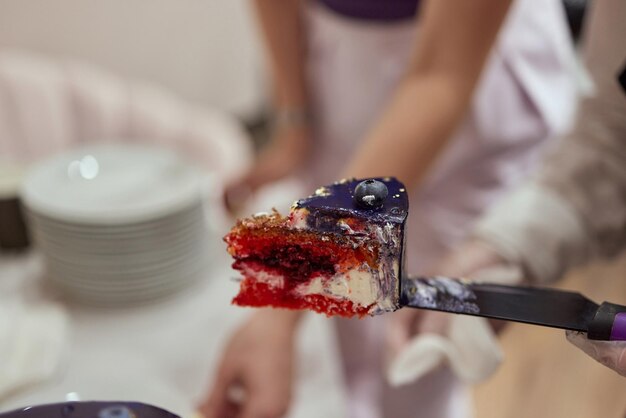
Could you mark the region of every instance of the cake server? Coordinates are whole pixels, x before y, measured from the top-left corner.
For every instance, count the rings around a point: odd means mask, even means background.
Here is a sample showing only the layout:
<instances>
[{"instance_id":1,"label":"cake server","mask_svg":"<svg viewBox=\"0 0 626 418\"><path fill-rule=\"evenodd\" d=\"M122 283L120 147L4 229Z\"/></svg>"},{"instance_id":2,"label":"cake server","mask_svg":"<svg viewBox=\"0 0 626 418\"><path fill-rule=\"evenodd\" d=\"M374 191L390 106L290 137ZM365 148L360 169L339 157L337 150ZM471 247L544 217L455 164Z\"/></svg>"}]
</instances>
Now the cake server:
<instances>
[{"instance_id":1,"label":"cake server","mask_svg":"<svg viewBox=\"0 0 626 418\"><path fill-rule=\"evenodd\" d=\"M407 307L433 310L491 318L583 332L588 333L588 338L596 340L626 340L626 306L605 302L599 305L579 293L561 290L536 287L503 285L473 282L445 277L408 277L401 280L401 288L400 305Z\"/></svg>"}]
</instances>

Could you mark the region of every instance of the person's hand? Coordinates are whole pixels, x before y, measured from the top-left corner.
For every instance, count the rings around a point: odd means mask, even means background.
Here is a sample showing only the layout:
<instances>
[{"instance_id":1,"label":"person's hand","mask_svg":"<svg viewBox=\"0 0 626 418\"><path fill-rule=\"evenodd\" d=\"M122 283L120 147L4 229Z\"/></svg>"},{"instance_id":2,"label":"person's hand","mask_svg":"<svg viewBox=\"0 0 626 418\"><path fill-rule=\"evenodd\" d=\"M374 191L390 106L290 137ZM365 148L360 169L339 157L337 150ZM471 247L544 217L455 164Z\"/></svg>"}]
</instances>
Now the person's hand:
<instances>
[{"instance_id":1,"label":"person's hand","mask_svg":"<svg viewBox=\"0 0 626 418\"><path fill-rule=\"evenodd\" d=\"M390 323L387 329L387 355L389 359L394 359L401 350L409 343L414 336L421 334L429 333L445 335L448 329L450 314L441 312L406 308L390 314Z\"/></svg>"},{"instance_id":2,"label":"person's hand","mask_svg":"<svg viewBox=\"0 0 626 418\"><path fill-rule=\"evenodd\" d=\"M224 194L224 202L227 209L231 214L237 214L254 192L262 186L289 176L297 171L305 161L308 155L310 147L310 142L308 128L303 127L287 127L277 130L271 141L261 153L249 171L240 179L226 187Z\"/></svg>"},{"instance_id":3,"label":"person's hand","mask_svg":"<svg viewBox=\"0 0 626 418\"><path fill-rule=\"evenodd\" d=\"M572 331L566 331L566 336L568 341L580 349L595 360L607 367L615 371L626 378L626 341L601 341L589 340L584 333Z\"/></svg>"},{"instance_id":4,"label":"person's hand","mask_svg":"<svg viewBox=\"0 0 626 418\"><path fill-rule=\"evenodd\" d=\"M199 411L205 418L280 418L287 412L291 397L294 362L294 340L298 313L278 310L261 310L256 313L235 333L226 347L211 391Z\"/></svg>"},{"instance_id":5,"label":"person's hand","mask_svg":"<svg viewBox=\"0 0 626 418\"><path fill-rule=\"evenodd\" d=\"M388 354L392 358L408 344L414 336L424 333L430 333L446 335L452 314L418 309L403 309L390 315L390 321L387 338ZM483 242L476 240L470 240L463 244L448 255L432 270L432 274L453 277L469 277L482 270L493 267L506 265L507 261Z\"/></svg>"}]
</instances>

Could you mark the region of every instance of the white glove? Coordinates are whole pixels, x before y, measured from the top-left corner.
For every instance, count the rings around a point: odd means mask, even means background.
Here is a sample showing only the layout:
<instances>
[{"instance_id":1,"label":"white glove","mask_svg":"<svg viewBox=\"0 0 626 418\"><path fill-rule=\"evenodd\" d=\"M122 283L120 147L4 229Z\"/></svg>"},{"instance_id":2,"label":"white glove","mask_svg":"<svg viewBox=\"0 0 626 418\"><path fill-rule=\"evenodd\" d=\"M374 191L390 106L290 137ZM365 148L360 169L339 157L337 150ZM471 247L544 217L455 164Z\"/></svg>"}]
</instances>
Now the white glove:
<instances>
[{"instance_id":1,"label":"white glove","mask_svg":"<svg viewBox=\"0 0 626 418\"><path fill-rule=\"evenodd\" d=\"M612 369L621 375L626 377L626 341L603 341L589 340L583 332L566 331L567 340L591 357L603 365Z\"/></svg>"}]
</instances>

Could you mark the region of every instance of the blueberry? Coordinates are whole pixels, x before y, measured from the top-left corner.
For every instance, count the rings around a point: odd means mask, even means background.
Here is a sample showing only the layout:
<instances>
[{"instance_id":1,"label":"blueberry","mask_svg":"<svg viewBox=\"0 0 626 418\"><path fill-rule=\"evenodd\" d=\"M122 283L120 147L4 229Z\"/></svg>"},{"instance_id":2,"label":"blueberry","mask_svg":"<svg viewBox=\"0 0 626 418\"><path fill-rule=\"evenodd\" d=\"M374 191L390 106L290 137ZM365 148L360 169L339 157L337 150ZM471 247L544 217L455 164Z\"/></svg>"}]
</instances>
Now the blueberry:
<instances>
[{"instance_id":1,"label":"blueberry","mask_svg":"<svg viewBox=\"0 0 626 418\"><path fill-rule=\"evenodd\" d=\"M388 194L388 190L385 184L379 180L369 179L361 182L357 185L354 191L354 199L359 207L369 209L379 208L383 205L384 201Z\"/></svg>"},{"instance_id":2,"label":"blueberry","mask_svg":"<svg viewBox=\"0 0 626 418\"><path fill-rule=\"evenodd\" d=\"M134 418L135 414L128 408L120 405L121 406L113 406L102 409L98 414L98 418Z\"/></svg>"}]
</instances>

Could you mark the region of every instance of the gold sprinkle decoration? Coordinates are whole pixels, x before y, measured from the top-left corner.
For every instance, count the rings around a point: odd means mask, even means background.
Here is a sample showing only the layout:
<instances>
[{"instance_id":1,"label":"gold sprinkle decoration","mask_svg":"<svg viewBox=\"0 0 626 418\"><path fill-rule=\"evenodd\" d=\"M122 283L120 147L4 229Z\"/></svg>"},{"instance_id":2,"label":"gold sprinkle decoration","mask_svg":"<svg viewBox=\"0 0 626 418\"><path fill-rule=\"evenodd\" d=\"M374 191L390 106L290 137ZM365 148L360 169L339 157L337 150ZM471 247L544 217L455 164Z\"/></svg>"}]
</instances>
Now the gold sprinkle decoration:
<instances>
[{"instance_id":1,"label":"gold sprinkle decoration","mask_svg":"<svg viewBox=\"0 0 626 418\"><path fill-rule=\"evenodd\" d=\"M401 192L405 192L406 191L405 188L400 188L399 191Z\"/></svg>"},{"instance_id":2,"label":"gold sprinkle decoration","mask_svg":"<svg viewBox=\"0 0 626 418\"><path fill-rule=\"evenodd\" d=\"M314 195L317 196L323 197L328 196L330 195L330 191L325 187L321 187L316 190L315 189Z\"/></svg>"},{"instance_id":3,"label":"gold sprinkle decoration","mask_svg":"<svg viewBox=\"0 0 626 418\"><path fill-rule=\"evenodd\" d=\"M384 177L383 180L387 182L391 181L391 177Z\"/></svg>"}]
</instances>

